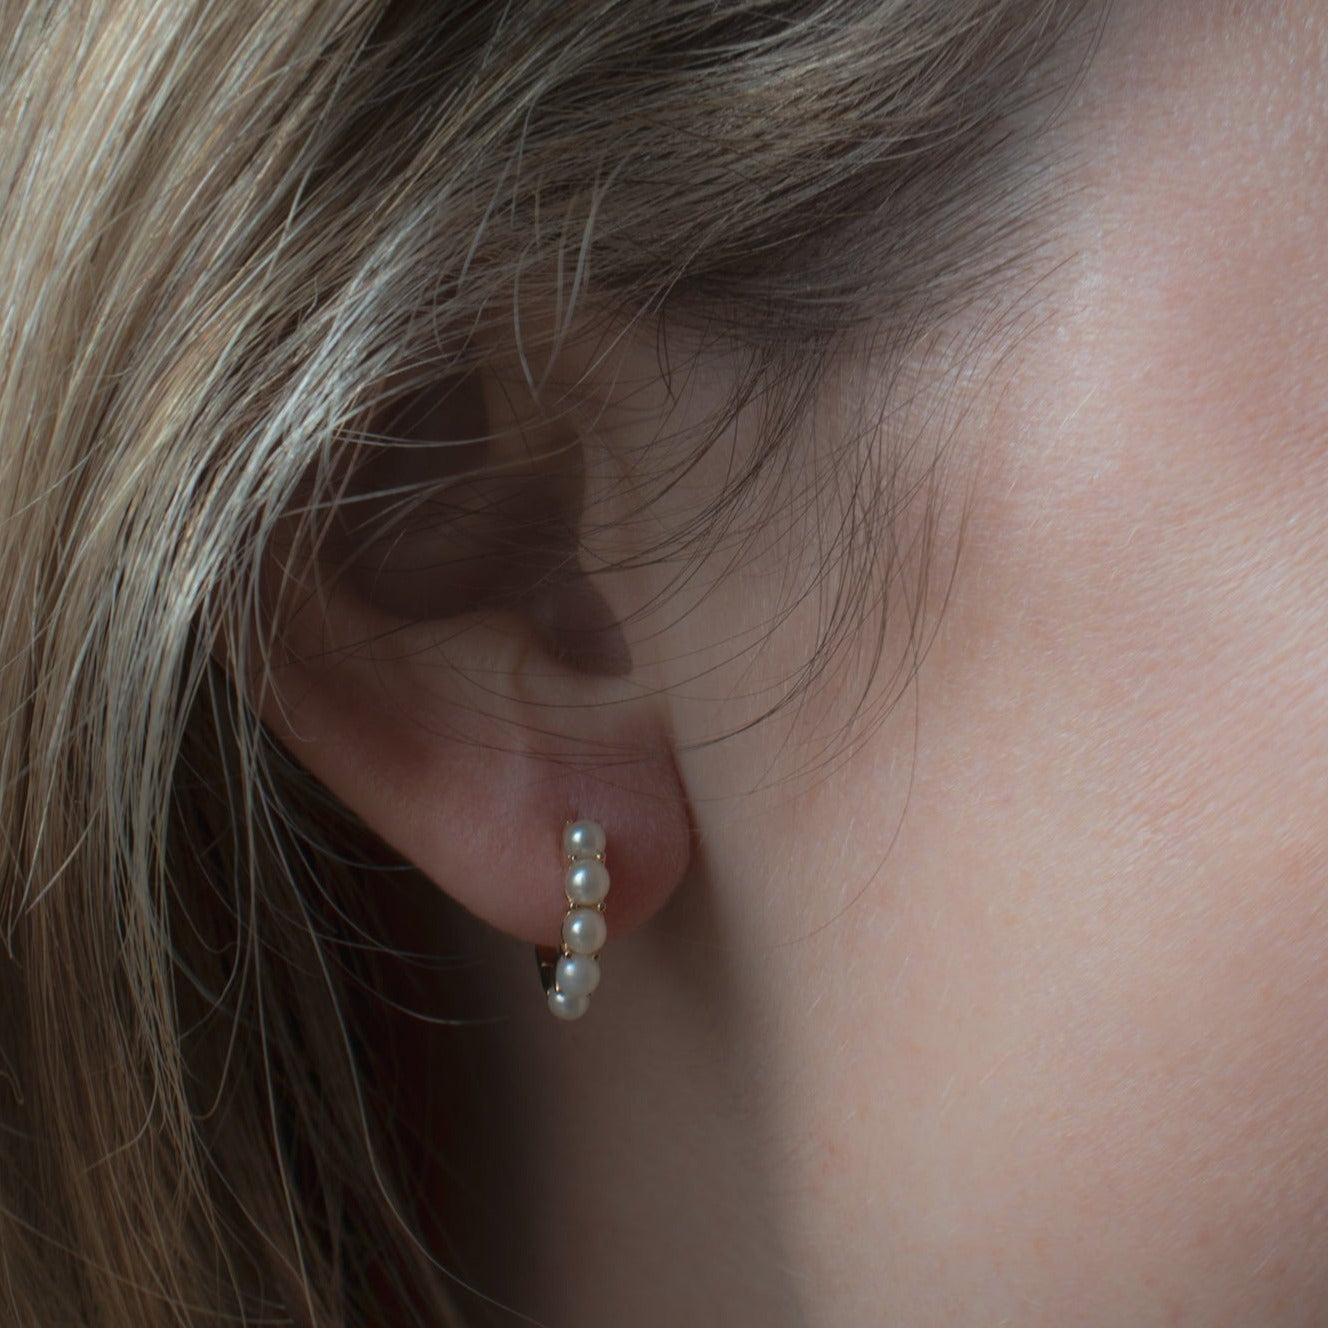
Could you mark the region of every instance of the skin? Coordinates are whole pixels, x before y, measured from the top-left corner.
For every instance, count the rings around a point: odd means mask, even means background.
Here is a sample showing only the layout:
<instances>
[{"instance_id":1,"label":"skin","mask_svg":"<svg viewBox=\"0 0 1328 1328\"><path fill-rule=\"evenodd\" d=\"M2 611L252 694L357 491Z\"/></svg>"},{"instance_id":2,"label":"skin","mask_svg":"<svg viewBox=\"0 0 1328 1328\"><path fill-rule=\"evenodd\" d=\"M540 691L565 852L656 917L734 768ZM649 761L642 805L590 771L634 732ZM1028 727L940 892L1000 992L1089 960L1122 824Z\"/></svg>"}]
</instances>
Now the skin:
<instances>
[{"instance_id":1,"label":"skin","mask_svg":"<svg viewBox=\"0 0 1328 1328\"><path fill-rule=\"evenodd\" d=\"M1044 219L1051 241L1040 282L1019 293L1018 331L948 341L965 349L919 360L916 434L944 456L922 629L932 644L908 688L878 683L850 744L834 743L865 656L849 654L803 704L722 743L705 742L743 717L738 689L791 676L817 637L815 611L798 610L773 632L761 626L787 600L788 568L808 566L806 530L777 531L734 573L712 560L698 590L630 626L636 668L662 704L698 849L663 911L605 950L603 987L581 1025L555 1025L540 1006L528 948L461 919L461 943L484 956L479 983L506 1032L481 1069L516 1086L477 1112L470 1180L493 1196L492 1220L477 1215L474 1283L514 1308L494 1321L585 1328L727 1322L735 1328L1309 1326L1328 1316L1328 749L1328 353L1328 10L1317 1L1134 0L1116 5L1086 75L1046 141L1071 184ZM633 456L657 427L648 348L634 347L602 383L594 414L606 456ZM817 439L851 417L881 366L861 360L829 376L817 407ZM722 395L725 366L698 365L673 411L701 419ZM626 573L607 593L622 607L647 604L670 568ZM656 514L664 525L697 504L716 473L703 467ZM913 636L899 610L881 646L888 676ZM738 623L766 643L759 656L724 645ZM918 507L901 515L903 533L920 531Z\"/></svg>"}]
</instances>

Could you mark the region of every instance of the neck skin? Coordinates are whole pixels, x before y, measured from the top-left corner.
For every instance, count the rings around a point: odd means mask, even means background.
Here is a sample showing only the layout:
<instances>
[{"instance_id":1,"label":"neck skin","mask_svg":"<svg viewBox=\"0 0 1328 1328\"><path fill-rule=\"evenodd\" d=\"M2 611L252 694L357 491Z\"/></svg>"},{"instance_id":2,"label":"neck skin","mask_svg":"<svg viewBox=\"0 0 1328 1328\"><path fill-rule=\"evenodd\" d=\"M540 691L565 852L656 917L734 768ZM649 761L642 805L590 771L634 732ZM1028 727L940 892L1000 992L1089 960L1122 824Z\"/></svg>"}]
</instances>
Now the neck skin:
<instances>
[{"instance_id":1,"label":"neck skin","mask_svg":"<svg viewBox=\"0 0 1328 1328\"><path fill-rule=\"evenodd\" d=\"M402 1125L412 1136L436 1138L452 1155L428 1171L426 1185L470 1286L457 1295L468 1324L598 1328L704 1322L785 1328L810 1322L776 1224L782 1170L770 1147L761 1048L742 1029L748 997L728 929L698 871L651 926L614 944L603 956L605 979L588 1015L573 1026L557 1022L546 1011L532 952L462 915L449 916L437 950L476 957L463 974L406 997L412 1007L454 1017L459 1006L476 1017L470 1028L400 1021L398 1054L405 1064L447 1066L402 1093ZM413 946L440 923L435 902L424 893L404 905L396 921Z\"/></svg>"}]
</instances>

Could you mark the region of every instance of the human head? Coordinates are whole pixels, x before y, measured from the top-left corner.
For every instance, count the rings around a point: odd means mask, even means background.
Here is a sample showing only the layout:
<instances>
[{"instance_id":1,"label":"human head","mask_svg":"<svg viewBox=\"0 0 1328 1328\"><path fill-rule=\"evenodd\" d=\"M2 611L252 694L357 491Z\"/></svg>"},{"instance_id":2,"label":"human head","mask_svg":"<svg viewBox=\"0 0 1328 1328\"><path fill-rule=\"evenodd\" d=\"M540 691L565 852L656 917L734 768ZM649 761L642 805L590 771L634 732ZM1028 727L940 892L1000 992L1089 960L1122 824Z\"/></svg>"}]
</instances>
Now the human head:
<instances>
[{"instance_id":1,"label":"human head","mask_svg":"<svg viewBox=\"0 0 1328 1328\"><path fill-rule=\"evenodd\" d=\"M341 1018L379 961L360 952L379 933L358 862L394 850L471 911L522 941L538 940L558 899L538 894L540 855L563 814L601 814L623 851L620 939L662 907L680 882L732 880L748 862L709 810L744 793L742 816L764 815L751 759L739 781L678 751L748 751L731 731L783 737L768 782L815 823L835 775L897 762L890 797L908 784L899 730L931 679L952 704L922 727L921 791L966 787L972 825L1000 818L962 779L960 715L992 740L1007 729L953 701L964 660L983 661L972 601L1001 577L962 578L958 550L999 571L1022 565L993 529L1057 531L1055 494L1071 494L1091 539L1113 537L1084 471L1035 470L1048 451L1001 448L976 465L964 423L1023 440L1037 363L1063 312L1060 288L1083 187L1106 188L1091 142L1053 132L1100 17L1073 4L973 2L959 5L465 6L440 21L435 6L113 6L25 13L8 36L11 99L4 547L17 613L9 623L5 789L12 899L15 1126L38 1143L36 1162L15 1156L15 1292L49 1320L95 1303L107 1322L169 1322L173 1303L256 1309L260 1295L320 1323L366 1316L378 1288L355 1262L406 1224L385 1141L362 1127L364 1052ZM962 902L959 865L926 845L883 858L896 873L936 866L931 907ZM900 952L868 925L893 962L941 970L916 883ZM1029 559L1026 637L1075 661L1098 656L1060 641ZM402 1238L406 1298L441 1303L447 1282ZM963 839L958 798L927 798L951 845L1028 847L1028 837ZM1051 776L1044 728L1029 722L1024 790ZM1046 519L1002 528L999 494L1048 507ZM430 501L394 529L386 490L406 484ZM55 1278L56 1258L18 1223L29 1222L78 1251ZM1100 670L1054 713L1092 715ZM1141 786L1172 791L1177 764L1156 753ZM743 920L765 942L790 916L779 907ZM1123 765L1088 768L1119 807ZM851 840L868 855L903 808ZM992 947L975 944L970 973L989 973ZM918 1082L932 1084L942 1063L917 1055ZM1050 801L1014 800L1016 826ZM971 763L1000 783L985 741ZM1184 785L1167 805L1190 831ZM1293 838L1314 861L1301 807ZM1142 834L1166 837L1149 801ZM773 551L788 580L769 596ZM951 907L975 935L980 911Z\"/></svg>"}]
</instances>

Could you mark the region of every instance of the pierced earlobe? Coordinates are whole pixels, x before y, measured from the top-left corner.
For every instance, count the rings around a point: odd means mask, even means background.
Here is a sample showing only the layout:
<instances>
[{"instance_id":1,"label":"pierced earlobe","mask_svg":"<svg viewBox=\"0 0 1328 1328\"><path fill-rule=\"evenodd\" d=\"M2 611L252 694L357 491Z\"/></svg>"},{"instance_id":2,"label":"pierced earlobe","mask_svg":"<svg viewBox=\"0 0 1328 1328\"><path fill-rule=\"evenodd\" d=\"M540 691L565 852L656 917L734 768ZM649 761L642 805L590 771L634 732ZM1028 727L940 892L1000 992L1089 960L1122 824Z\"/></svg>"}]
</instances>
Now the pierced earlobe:
<instances>
[{"instance_id":1,"label":"pierced earlobe","mask_svg":"<svg viewBox=\"0 0 1328 1328\"><path fill-rule=\"evenodd\" d=\"M605 863L606 837L602 826L591 820L579 820L565 824L561 840L565 866L564 887L567 909L563 918L560 947L537 947L536 954L550 1012L564 1022L580 1018L589 1009L589 998L601 982L598 956L607 939L607 926L604 916L606 898L611 882Z\"/></svg>"},{"instance_id":2,"label":"pierced earlobe","mask_svg":"<svg viewBox=\"0 0 1328 1328\"><path fill-rule=\"evenodd\" d=\"M294 500L264 554L263 637L272 647L243 662L264 722L298 762L383 842L468 912L541 953L559 1014L579 1015L595 981L603 938L628 935L661 908L684 877L692 852L688 797L675 759L671 695L654 678L649 579L633 567L636 533L585 568L581 538L586 529L618 529L599 506L617 483L609 469L588 479L586 456L601 445L577 415L509 392L496 364L417 390L395 414L386 406L365 418L364 441L345 451L346 466ZM587 814L614 834L613 917L604 915L603 830L587 828L561 840Z\"/></svg>"}]
</instances>

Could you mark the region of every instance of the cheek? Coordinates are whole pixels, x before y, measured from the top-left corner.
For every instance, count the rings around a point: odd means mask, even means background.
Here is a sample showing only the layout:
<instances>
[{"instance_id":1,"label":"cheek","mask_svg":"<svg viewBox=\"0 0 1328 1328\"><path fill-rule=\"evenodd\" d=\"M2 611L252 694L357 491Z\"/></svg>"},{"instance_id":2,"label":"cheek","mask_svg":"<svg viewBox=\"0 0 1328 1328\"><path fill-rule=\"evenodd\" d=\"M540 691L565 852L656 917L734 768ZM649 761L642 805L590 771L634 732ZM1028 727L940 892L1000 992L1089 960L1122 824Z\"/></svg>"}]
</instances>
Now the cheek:
<instances>
[{"instance_id":1,"label":"cheek","mask_svg":"<svg viewBox=\"0 0 1328 1328\"><path fill-rule=\"evenodd\" d=\"M923 742L891 880L901 893L880 964L903 973L876 1025L906 1106L885 1113L911 1179L900 1183L899 1238L921 1260L969 1244L998 1267L1012 1294L1054 1305L1063 1322L1153 1322L1159 1304L1185 1308L1177 1322L1259 1324L1328 1298L1328 573L1328 478L1303 426L1253 379L1233 388L1230 416L1260 412L1271 430L1261 438L1203 428L1148 392L1142 371L1131 394L989 477L995 499L965 545L965 574L922 685Z\"/></svg>"},{"instance_id":2,"label":"cheek","mask_svg":"<svg viewBox=\"0 0 1328 1328\"><path fill-rule=\"evenodd\" d=\"M1071 1322L1309 1323L1328 1298L1328 423L1328 238L1305 218L1328 216L1321 124L1307 116L1272 143L1215 143L1200 163L1186 154L1204 133L1169 116L1164 137L1146 104L1122 130L1137 164L1107 179L1071 245L1086 255L1066 317L1032 337L988 450L959 587L935 658L915 802L932 818L909 852L930 896L901 929L914 978L881 1029L903 1049L911 1081L929 1086L908 1125L915 1193L927 1195L922 1232L972 1241L1018 1303L1022 1293ZM1256 71L1227 89L1242 124L1268 124L1270 105L1302 84Z\"/></svg>"},{"instance_id":3,"label":"cheek","mask_svg":"<svg viewBox=\"0 0 1328 1328\"><path fill-rule=\"evenodd\" d=\"M1116 131L1132 145L1131 165L1106 172L1070 246L1084 257L1061 323L1030 344L1013 396L1009 446L991 450L992 472L971 563L993 582L977 596L997 607L977 629L993 636L1011 681L1041 719L1014 742L1040 769L1064 761L1075 776L1047 794L1077 799L1095 840L1171 879L1229 884L1251 918L1318 903L1328 834L1328 286L1328 228L1305 221L1328 213L1328 134L1305 93L1324 78L1328 54L1313 44L1269 69L1254 58L1229 71L1230 26L1215 19L1196 44L1192 122L1143 103ZM1213 106L1225 107L1226 120L1214 131L1203 120Z\"/></svg>"}]
</instances>

